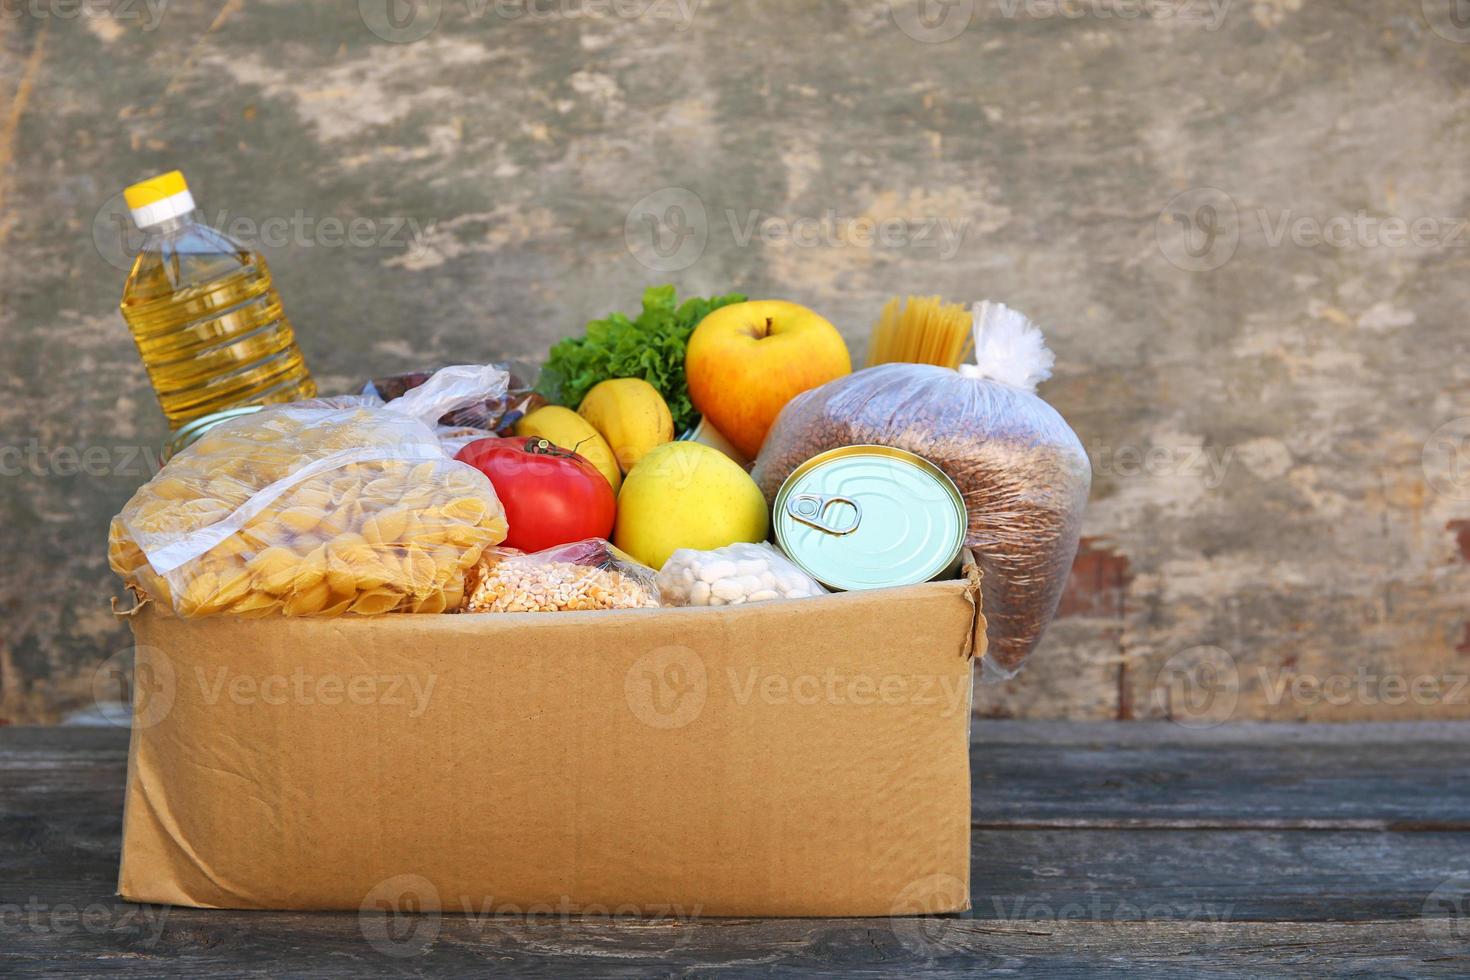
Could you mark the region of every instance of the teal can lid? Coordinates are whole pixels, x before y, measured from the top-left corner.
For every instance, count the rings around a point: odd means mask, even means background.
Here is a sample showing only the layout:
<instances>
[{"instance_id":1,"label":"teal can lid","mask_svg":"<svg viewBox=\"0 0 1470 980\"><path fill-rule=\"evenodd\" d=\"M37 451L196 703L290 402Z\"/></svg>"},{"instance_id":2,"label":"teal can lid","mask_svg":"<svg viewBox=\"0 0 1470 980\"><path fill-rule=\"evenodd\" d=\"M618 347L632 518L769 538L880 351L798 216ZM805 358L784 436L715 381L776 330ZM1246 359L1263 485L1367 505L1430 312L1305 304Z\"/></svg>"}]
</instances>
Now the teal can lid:
<instances>
[{"instance_id":1,"label":"teal can lid","mask_svg":"<svg viewBox=\"0 0 1470 980\"><path fill-rule=\"evenodd\" d=\"M777 543L792 561L828 588L848 591L916 584L945 575L958 566L967 527L964 500L954 483L936 465L913 453L884 446L860 445L835 448L809 459L794 470L778 491L772 513Z\"/></svg>"}]
</instances>

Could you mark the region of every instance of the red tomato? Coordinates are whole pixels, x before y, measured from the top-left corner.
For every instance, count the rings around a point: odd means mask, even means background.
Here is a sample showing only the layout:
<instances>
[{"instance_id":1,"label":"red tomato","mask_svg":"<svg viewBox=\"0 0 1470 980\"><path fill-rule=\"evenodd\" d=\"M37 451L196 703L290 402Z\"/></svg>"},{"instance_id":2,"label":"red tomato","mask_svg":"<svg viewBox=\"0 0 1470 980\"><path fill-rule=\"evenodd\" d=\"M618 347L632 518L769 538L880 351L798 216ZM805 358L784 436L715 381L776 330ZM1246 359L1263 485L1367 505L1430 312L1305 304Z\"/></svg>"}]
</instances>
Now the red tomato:
<instances>
[{"instance_id":1,"label":"red tomato","mask_svg":"<svg viewBox=\"0 0 1470 980\"><path fill-rule=\"evenodd\" d=\"M540 437L483 438L466 445L454 458L481 470L490 480L505 509L509 532L504 546L532 552L587 538L608 538L612 532L617 504L609 482L591 462Z\"/></svg>"}]
</instances>

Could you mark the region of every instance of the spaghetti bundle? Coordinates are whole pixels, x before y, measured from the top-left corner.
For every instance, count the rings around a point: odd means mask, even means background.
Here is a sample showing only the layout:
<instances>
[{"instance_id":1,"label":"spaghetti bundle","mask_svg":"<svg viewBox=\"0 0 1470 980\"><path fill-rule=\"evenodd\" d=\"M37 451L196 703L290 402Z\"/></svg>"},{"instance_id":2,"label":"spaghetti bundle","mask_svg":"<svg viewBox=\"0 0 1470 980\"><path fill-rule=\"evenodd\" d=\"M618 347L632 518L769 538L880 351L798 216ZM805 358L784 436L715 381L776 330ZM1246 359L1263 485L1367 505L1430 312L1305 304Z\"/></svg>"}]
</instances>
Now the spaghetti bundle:
<instances>
[{"instance_id":1,"label":"spaghetti bundle","mask_svg":"<svg viewBox=\"0 0 1470 980\"><path fill-rule=\"evenodd\" d=\"M929 364L956 369L973 349L972 315L961 303L945 304L939 296L919 297L909 296L901 307L899 297L893 297L886 303L870 337L867 366L893 362Z\"/></svg>"}]
</instances>

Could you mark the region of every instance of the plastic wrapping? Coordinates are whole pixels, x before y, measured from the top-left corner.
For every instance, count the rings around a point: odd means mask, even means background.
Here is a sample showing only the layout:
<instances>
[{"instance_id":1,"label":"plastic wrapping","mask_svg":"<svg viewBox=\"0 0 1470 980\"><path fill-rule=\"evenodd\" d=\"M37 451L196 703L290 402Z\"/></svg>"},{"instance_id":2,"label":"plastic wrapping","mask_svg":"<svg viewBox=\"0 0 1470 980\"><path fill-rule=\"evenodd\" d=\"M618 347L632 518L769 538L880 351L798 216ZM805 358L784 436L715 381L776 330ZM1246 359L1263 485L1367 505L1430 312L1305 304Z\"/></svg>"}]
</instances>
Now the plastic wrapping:
<instances>
[{"instance_id":1,"label":"plastic wrapping","mask_svg":"<svg viewBox=\"0 0 1470 980\"><path fill-rule=\"evenodd\" d=\"M666 606L707 606L736 605L782 598L802 598L826 594L827 590L769 543L737 543L709 551L676 549L656 576L661 598Z\"/></svg>"},{"instance_id":2,"label":"plastic wrapping","mask_svg":"<svg viewBox=\"0 0 1470 980\"><path fill-rule=\"evenodd\" d=\"M502 438L496 432L470 427L459 427L440 425L435 428L445 454L454 458L464 447L473 442L486 438Z\"/></svg>"},{"instance_id":3,"label":"plastic wrapping","mask_svg":"<svg viewBox=\"0 0 1470 980\"><path fill-rule=\"evenodd\" d=\"M110 525L110 565L131 585L185 617L225 613L239 615L367 615L394 611L439 612L458 607L463 597L464 572L507 533L504 511L487 477L447 456L431 425L448 410L503 393L507 374L492 366L462 366L441 370L429 383L382 407L310 405L272 407L221 423L171 460L137 492Z\"/></svg>"},{"instance_id":4,"label":"plastic wrapping","mask_svg":"<svg viewBox=\"0 0 1470 980\"><path fill-rule=\"evenodd\" d=\"M506 390L500 394L486 397L448 411L437 422L450 429L473 429L490 435L509 436L514 435L514 426L523 416L548 403L545 397L535 392L532 385L523 380L519 373L523 369L513 365L497 365L508 372ZM372 379L364 388L364 394L384 400L395 399L424 384L436 372L420 371ZM441 439L446 436L441 429Z\"/></svg>"},{"instance_id":5,"label":"plastic wrapping","mask_svg":"<svg viewBox=\"0 0 1470 980\"><path fill-rule=\"evenodd\" d=\"M448 411L436 421L434 428L442 443L446 455L453 457L468 443L482 438L512 436L517 422L527 414L549 403L543 396L535 392L516 372L521 369L506 365L494 365L507 372L506 390L498 395L488 395ZM359 394L321 397L295 403L296 407L324 408L381 407L388 401L399 398L425 384L436 372L431 370L406 373L374 379L366 383Z\"/></svg>"},{"instance_id":6,"label":"plastic wrapping","mask_svg":"<svg viewBox=\"0 0 1470 980\"><path fill-rule=\"evenodd\" d=\"M659 607L660 603L654 572L601 538L591 538L531 553L505 548L488 549L468 576L465 612L546 612Z\"/></svg>"},{"instance_id":7,"label":"plastic wrapping","mask_svg":"<svg viewBox=\"0 0 1470 980\"><path fill-rule=\"evenodd\" d=\"M1052 360L1039 331L1022 316L998 304L981 303L975 309L976 364L955 370L929 365L890 363L857 372L797 396L782 412L764 444L752 474L770 501L793 469L812 456L838 446L864 443L891 446L919 454L940 466L962 491L968 512L967 547L973 551L984 574L984 602L989 648L985 663L988 676L1012 677L1038 642L1055 611L1073 563L1091 480L1091 467L1080 440L1060 415L1033 392L1037 383L1049 376Z\"/></svg>"}]
</instances>

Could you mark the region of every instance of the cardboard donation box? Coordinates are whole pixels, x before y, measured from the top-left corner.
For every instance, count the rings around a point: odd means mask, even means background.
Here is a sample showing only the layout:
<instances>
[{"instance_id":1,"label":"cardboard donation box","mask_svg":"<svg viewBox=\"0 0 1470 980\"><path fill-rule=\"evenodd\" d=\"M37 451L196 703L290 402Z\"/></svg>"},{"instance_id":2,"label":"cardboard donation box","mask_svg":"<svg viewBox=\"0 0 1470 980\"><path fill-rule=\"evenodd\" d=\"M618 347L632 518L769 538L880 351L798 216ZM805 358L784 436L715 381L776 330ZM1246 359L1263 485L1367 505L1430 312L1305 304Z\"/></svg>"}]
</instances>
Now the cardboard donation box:
<instances>
[{"instance_id":1,"label":"cardboard donation box","mask_svg":"<svg viewBox=\"0 0 1470 980\"><path fill-rule=\"evenodd\" d=\"M410 882L419 908L451 912L530 908L680 910L686 915L867 916L967 910L969 905L970 827L969 727L973 659L985 651L977 569L967 562L967 579L733 607L553 613L181 620L146 603L131 614L137 660L119 892L127 900L241 909L362 909L384 890Z\"/></svg>"}]
</instances>

